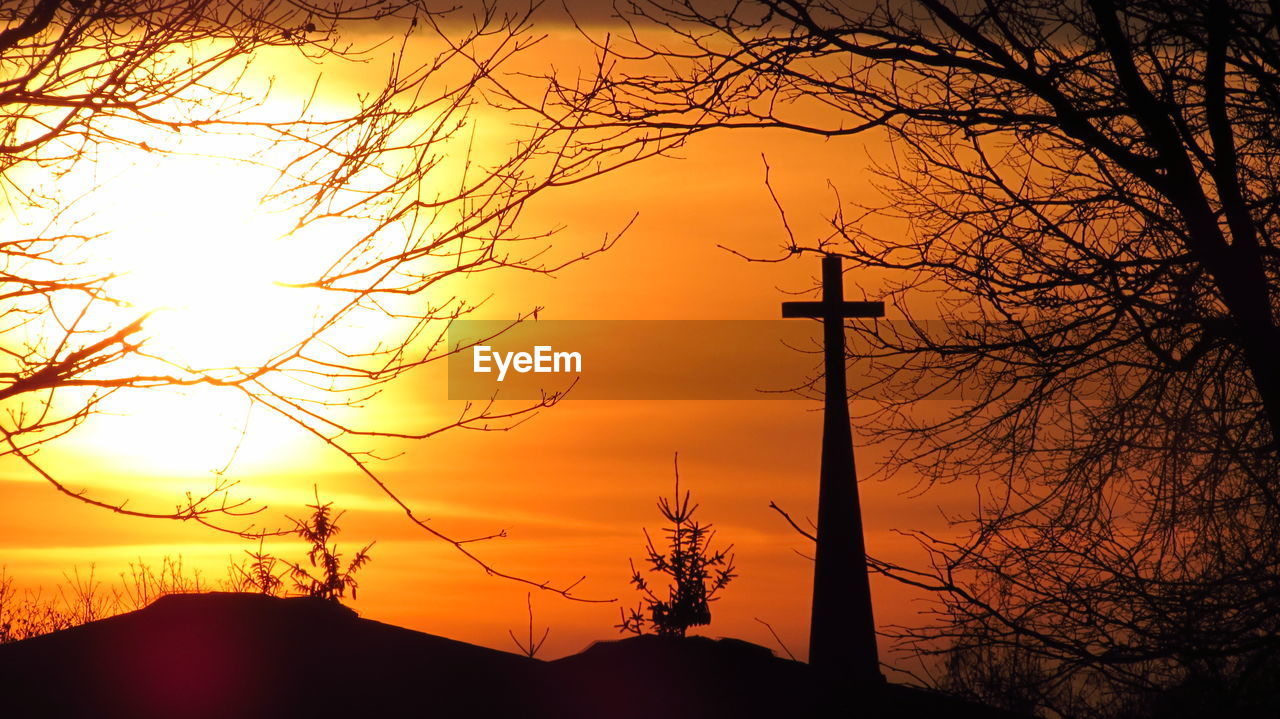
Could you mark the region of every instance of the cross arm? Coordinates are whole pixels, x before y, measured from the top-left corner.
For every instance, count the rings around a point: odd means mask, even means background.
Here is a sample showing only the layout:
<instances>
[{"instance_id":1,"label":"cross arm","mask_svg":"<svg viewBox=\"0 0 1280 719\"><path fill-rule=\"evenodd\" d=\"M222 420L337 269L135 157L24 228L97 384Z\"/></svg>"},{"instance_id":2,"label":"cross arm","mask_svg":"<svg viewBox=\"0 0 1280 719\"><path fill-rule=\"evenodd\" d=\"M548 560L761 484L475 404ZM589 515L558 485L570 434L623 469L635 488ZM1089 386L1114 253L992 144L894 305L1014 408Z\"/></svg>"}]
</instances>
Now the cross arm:
<instances>
[{"instance_id":1,"label":"cross arm","mask_svg":"<svg viewBox=\"0 0 1280 719\"><path fill-rule=\"evenodd\" d=\"M846 318L870 318L883 317L885 313L884 303L879 301L846 301L836 304L818 301L796 301L782 303L782 318L823 318L831 314Z\"/></svg>"}]
</instances>

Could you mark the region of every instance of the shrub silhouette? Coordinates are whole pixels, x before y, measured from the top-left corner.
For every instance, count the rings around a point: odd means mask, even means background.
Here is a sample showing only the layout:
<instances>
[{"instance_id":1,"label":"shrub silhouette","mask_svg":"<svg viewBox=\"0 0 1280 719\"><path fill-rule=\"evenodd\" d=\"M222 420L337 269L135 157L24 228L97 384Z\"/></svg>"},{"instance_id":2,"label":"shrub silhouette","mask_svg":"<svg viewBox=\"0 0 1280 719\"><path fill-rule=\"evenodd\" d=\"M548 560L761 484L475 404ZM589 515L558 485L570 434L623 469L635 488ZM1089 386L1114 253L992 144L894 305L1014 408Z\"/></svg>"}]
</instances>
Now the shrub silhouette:
<instances>
[{"instance_id":1,"label":"shrub silhouette","mask_svg":"<svg viewBox=\"0 0 1280 719\"><path fill-rule=\"evenodd\" d=\"M522 654L532 659L535 658L549 635L550 627L545 628L544 632L540 639L535 640L534 622L531 598L531 593L526 593L526 600L528 615L528 635L527 642L521 640L515 635L513 630L508 630L509 635Z\"/></svg>"},{"instance_id":2,"label":"shrub silhouette","mask_svg":"<svg viewBox=\"0 0 1280 719\"><path fill-rule=\"evenodd\" d=\"M307 555L311 567L319 570L318 576L300 564L286 562L291 568L290 575L297 590L305 596L316 597L338 602L350 590L351 598L355 598L358 585L354 573L371 561L369 551L374 543L370 543L356 553L344 569L337 546L329 541L341 531L337 523L345 512L332 513L332 502L321 503L317 492L315 504L307 505L312 511L310 516L302 520L290 518L295 524L294 533L311 544ZM254 559L257 564L274 559L264 555ZM267 565L266 573L274 577Z\"/></svg>"},{"instance_id":3,"label":"shrub silhouette","mask_svg":"<svg viewBox=\"0 0 1280 719\"><path fill-rule=\"evenodd\" d=\"M233 562L228 568L229 576L228 584L233 591L242 592L258 593L270 596L279 596L283 593L285 584L283 576L289 572L291 565L266 552L261 538L257 551L244 550L249 559L238 564Z\"/></svg>"},{"instance_id":4,"label":"shrub silhouette","mask_svg":"<svg viewBox=\"0 0 1280 719\"><path fill-rule=\"evenodd\" d=\"M185 567L181 556L175 558L165 555L158 568L140 559L129 563L127 570L120 572L116 582L99 580L96 565L90 564L84 574L78 566L63 574L64 580L47 593L40 587L20 589L4 568L0 566L0 644L19 641L66 629L145 607L159 597L170 594L203 592L209 588L197 570L190 571Z\"/></svg>"},{"instance_id":5,"label":"shrub silhouette","mask_svg":"<svg viewBox=\"0 0 1280 719\"><path fill-rule=\"evenodd\" d=\"M49 594L38 589L20 589L4 568L0 566L0 644L27 639L142 608L160 597L177 593L198 593L219 587L238 592L254 592L275 596L285 595L286 581L291 579L297 594L339 601L349 592L354 599L358 587L354 574L370 562L371 543L358 551L344 567L338 547L330 541L340 532L338 521L344 512L334 513L331 502L321 503L317 494L316 504L306 505L312 512L304 519L294 519L293 533L310 543L307 558L310 567L278 558L266 551L261 540L256 551L246 551L248 560L229 564L227 578L210 587L196 570L189 571L180 557L164 556L158 569L140 559L129 563L127 571L121 572L117 583L100 582L93 564L83 576L78 566Z\"/></svg>"},{"instance_id":6,"label":"shrub silhouette","mask_svg":"<svg viewBox=\"0 0 1280 719\"><path fill-rule=\"evenodd\" d=\"M735 577L732 545L722 550L713 550L711 546L714 535L711 524L703 524L692 518L699 506L692 503L688 490L681 496L677 454L675 470L675 492L671 499L660 497L657 504L660 512L671 525L664 530L668 539L666 554L659 551L645 528L648 571L668 576L667 598L661 599L632 561L631 583L643 594L641 605L631 611L622 611L622 621L616 628L625 633L644 634L648 624L658 636L684 637L689 627L709 624L711 619L710 604L721 590ZM643 612L647 604L648 616Z\"/></svg>"}]
</instances>

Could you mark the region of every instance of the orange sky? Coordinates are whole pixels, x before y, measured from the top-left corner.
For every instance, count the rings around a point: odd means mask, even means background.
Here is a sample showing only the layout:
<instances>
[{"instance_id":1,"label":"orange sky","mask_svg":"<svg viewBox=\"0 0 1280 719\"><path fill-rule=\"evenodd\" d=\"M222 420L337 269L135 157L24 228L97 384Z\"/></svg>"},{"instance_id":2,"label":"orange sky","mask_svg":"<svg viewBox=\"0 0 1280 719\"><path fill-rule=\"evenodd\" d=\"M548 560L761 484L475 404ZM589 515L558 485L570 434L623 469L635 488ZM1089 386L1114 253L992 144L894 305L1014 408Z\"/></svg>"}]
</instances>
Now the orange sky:
<instances>
[{"instance_id":1,"label":"orange sky","mask_svg":"<svg viewBox=\"0 0 1280 719\"><path fill-rule=\"evenodd\" d=\"M799 517L815 513L821 418L810 401L638 402L568 400L508 433L453 432L417 444L395 446L404 454L377 467L404 498L454 537L508 530L510 537L479 545L476 551L504 571L563 584L586 574L579 593L635 606L627 560L643 556L642 527L661 527L654 501L672 488L671 454L679 451L683 483L701 504L700 517L718 527L720 541L734 543L740 575L714 607L714 623L698 633L735 636L773 647L773 640L756 618L769 622L798 657L806 652L811 563L795 553L807 547L767 505L773 499ZM588 242L623 225L637 211L640 219L615 249L552 277L511 274L492 287L496 298L479 317L499 318L540 305L550 319L775 319L788 291L811 287L818 261L809 257L781 264L750 264L716 247L721 243L749 253L774 254L786 239L763 183L762 153L773 167L774 183L801 239L819 235L832 198L827 181L838 183L845 197L874 198L865 170L868 156L884 150L872 137L834 141L757 131L700 137L677 158L651 161L561 193L531 208L528 223L566 224L565 242ZM347 510L341 544L351 550L374 538L373 563L361 573L357 609L367 617L499 648L513 648L506 631L525 627L525 586L488 577L452 549L417 530L346 463L259 416L232 471L249 495L271 502L275 510L296 514L316 483L324 496ZM215 581L247 545L198 527L117 517L60 496L13 464L0 465L0 562L21 585L53 584L74 567L96 564L99 576L111 577L131 560L177 555ZM242 407L164 396L132 407L126 417L104 417L45 456L73 484L165 502L176 486L203 483L236 439ZM964 507L973 487L945 486L916 497L911 476L862 484L868 550L887 559L918 564L921 554L893 529L941 529L939 506ZM534 592L536 623L552 629L542 657L579 651L593 640L616 638L618 604L584 604ZM400 384L377 410L390 420L441 420L458 412L458 403L446 401L444 377L434 370ZM881 625L920 622L918 595L873 578L876 618ZM561 30L525 63L570 62L573 38ZM864 472L878 464L875 451L861 448L857 458ZM280 555L297 557L297 544L281 540L272 545ZM847 284L876 280L849 274Z\"/></svg>"}]
</instances>

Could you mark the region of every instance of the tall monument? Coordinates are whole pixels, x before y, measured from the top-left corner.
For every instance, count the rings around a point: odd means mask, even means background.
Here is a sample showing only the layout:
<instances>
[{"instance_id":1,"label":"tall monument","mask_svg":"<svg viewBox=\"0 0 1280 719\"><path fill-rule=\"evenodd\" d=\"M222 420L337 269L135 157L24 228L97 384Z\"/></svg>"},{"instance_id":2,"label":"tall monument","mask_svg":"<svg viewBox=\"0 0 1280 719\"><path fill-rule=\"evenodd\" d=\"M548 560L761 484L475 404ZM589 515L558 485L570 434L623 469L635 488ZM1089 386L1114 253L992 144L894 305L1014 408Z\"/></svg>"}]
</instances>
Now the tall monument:
<instances>
[{"instance_id":1,"label":"tall monument","mask_svg":"<svg viewBox=\"0 0 1280 719\"><path fill-rule=\"evenodd\" d=\"M809 657L810 664L829 677L860 683L883 681L879 666L851 432L846 382L844 319L850 318L872 318L884 316L883 302L846 302L843 297L842 263L840 256L826 255L822 258L822 300L818 302L787 302L782 305L783 318L821 318L824 326L825 404Z\"/></svg>"}]
</instances>

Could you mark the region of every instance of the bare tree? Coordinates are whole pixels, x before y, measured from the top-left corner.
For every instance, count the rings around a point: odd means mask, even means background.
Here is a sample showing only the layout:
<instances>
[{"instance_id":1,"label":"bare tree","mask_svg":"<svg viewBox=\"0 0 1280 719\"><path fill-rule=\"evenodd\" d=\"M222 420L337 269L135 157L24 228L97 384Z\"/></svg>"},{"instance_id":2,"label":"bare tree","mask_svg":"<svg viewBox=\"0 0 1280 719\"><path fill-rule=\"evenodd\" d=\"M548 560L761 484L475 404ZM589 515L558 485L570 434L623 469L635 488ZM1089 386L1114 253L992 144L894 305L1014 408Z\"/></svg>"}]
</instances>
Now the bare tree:
<instances>
[{"instance_id":1,"label":"bare tree","mask_svg":"<svg viewBox=\"0 0 1280 719\"><path fill-rule=\"evenodd\" d=\"M219 0L32 0L0 4L0 179L11 232L0 243L0 351L3 451L67 496L126 515L192 521L253 537L271 529L249 524L258 507L229 493L235 483L219 476L205 495L189 495L175 507L148 508L78 488L77 477L57 476L35 455L40 446L69 434L119 397L171 388L204 387L235 395L289 419L365 473L415 523L498 575L461 540L445 535L414 513L371 469L369 442L377 438L422 439L452 428L479 430L508 427L557 397L514 410L469 405L449 426L367 426L352 410L402 376L447 355L446 325L476 306L447 281L494 270L551 272L610 245L609 239L580 251L554 252L544 231L524 232L516 223L528 200L584 171L570 162L559 162L544 130L522 131L504 152L471 152L472 110L485 77L530 45L529 14L484 6L473 12L443 12L420 0L223 1ZM262 202L288 221L283 237L308 243L297 254L298 276L281 279L281 287L315 299L311 317L262 352L230 361L172 352L155 326L166 310L130 301L119 269L97 262L94 253L135 230L128 223L104 228L90 221L103 184L83 186L70 181L93 175L106 156L127 151L169 158L230 161L271 170L273 180ZM293 101L272 88L270 66L279 60L315 62L322 72L312 95ZM377 81L322 108L321 96L338 92L322 73L358 66ZM153 211L153 198L138 196L130 213L140 218ZM215 255L221 248L202 245L185 251ZM351 330L377 324L378 333Z\"/></svg>"},{"instance_id":2,"label":"bare tree","mask_svg":"<svg viewBox=\"0 0 1280 719\"><path fill-rule=\"evenodd\" d=\"M528 619L528 638L524 641L516 637L513 630L508 630L509 635L521 653L531 659L536 659L538 653L549 635L550 627L546 627L542 636L535 640L535 635L531 593L526 593L526 600Z\"/></svg>"},{"instance_id":3,"label":"bare tree","mask_svg":"<svg viewBox=\"0 0 1280 719\"><path fill-rule=\"evenodd\" d=\"M572 153L615 166L666 153L701 132L740 128L778 128L830 138L879 133L891 142L892 158L875 168L887 203L875 208L835 200L828 237L785 240L785 252L835 252L889 277L885 298L907 313L905 298L935 296L941 321L856 329L881 361L882 398L863 421L892 452L888 470L909 470L932 482L973 481L983 488L974 514L956 518L960 539L918 535L935 560L927 571L880 565L882 572L940 593L937 625L902 632L920 651L999 659L1023 668L1018 707L1075 715L1149 711L1151 697L1186 689L1241 703L1274 701L1249 688L1275 682L1280 571L1277 444L1280 428L1280 333L1276 326L1280 174L1280 8L1265 2L1030 2L921 0L909 2L635 0L616 5L626 30L592 38L599 58L594 76L549 78L547 99L511 92L507 103L575 135ZM859 223L871 213L904 221L903 237L871 236ZM908 403L963 388L968 399L913 412ZM956 671L949 682L983 692L981 672Z\"/></svg>"}]
</instances>

